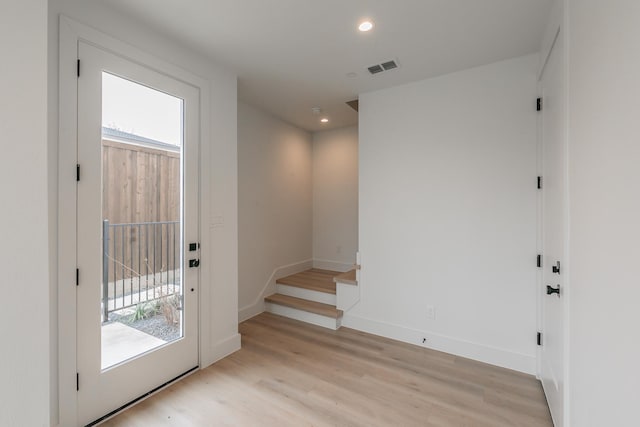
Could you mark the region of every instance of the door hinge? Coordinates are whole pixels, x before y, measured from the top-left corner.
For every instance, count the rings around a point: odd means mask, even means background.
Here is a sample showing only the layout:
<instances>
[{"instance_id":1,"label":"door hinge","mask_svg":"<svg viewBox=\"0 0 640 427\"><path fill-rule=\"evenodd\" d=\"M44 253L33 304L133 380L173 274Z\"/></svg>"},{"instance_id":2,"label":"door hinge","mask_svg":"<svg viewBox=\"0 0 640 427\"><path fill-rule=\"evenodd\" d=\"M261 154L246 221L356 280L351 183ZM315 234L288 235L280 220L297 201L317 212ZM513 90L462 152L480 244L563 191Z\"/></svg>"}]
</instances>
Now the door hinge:
<instances>
[{"instance_id":1,"label":"door hinge","mask_svg":"<svg viewBox=\"0 0 640 427\"><path fill-rule=\"evenodd\" d=\"M80 59L77 59L77 77L80 77L80 68L81 66Z\"/></svg>"},{"instance_id":2,"label":"door hinge","mask_svg":"<svg viewBox=\"0 0 640 427\"><path fill-rule=\"evenodd\" d=\"M537 332L537 345L540 346L542 345L542 334L541 332Z\"/></svg>"},{"instance_id":3,"label":"door hinge","mask_svg":"<svg viewBox=\"0 0 640 427\"><path fill-rule=\"evenodd\" d=\"M537 267L540 268L542 267L542 256L543 255L539 254L537 256Z\"/></svg>"},{"instance_id":4,"label":"door hinge","mask_svg":"<svg viewBox=\"0 0 640 427\"><path fill-rule=\"evenodd\" d=\"M537 179L537 189L542 189L542 176L538 176Z\"/></svg>"},{"instance_id":5,"label":"door hinge","mask_svg":"<svg viewBox=\"0 0 640 427\"><path fill-rule=\"evenodd\" d=\"M80 180L80 166L78 163L76 166L76 178L79 183Z\"/></svg>"},{"instance_id":6,"label":"door hinge","mask_svg":"<svg viewBox=\"0 0 640 427\"><path fill-rule=\"evenodd\" d=\"M79 373L76 373L76 391L79 391Z\"/></svg>"},{"instance_id":7,"label":"door hinge","mask_svg":"<svg viewBox=\"0 0 640 427\"><path fill-rule=\"evenodd\" d=\"M542 98L538 97L536 101L536 111L540 112L541 110L542 112Z\"/></svg>"},{"instance_id":8,"label":"door hinge","mask_svg":"<svg viewBox=\"0 0 640 427\"><path fill-rule=\"evenodd\" d=\"M76 270L76 286L79 286L79 277L80 275L78 267Z\"/></svg>"}]
</instances>

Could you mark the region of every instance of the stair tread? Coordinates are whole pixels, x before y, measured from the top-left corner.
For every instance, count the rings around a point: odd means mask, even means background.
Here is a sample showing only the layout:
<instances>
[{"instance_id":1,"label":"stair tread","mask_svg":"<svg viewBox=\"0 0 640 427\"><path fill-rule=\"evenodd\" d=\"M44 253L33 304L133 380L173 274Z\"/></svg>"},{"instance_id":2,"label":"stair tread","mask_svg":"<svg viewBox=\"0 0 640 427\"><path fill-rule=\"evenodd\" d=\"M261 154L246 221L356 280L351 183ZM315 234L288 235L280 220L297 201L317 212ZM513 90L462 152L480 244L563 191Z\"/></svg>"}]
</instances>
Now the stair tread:
<instances>
[{"instance_id":1,"label":"stair tread","mask_svg":"<svg viewBox=\"0 0 640 427\"><path fill-rule=\"evenodd\" d=\"M341 273L335 271L316 269L312 269L281 278L276 280L277 284L292 286L330 294L336 294L336 286L333 277Z\"/></svg>"},{"instance_id":2,"label":"stair tread","mask_svg":"<svg viewBox=\"0 0 640 427\"><path fill-rule=\"evenodd\" d=\"M338 282L350 284L355 285L357 285L356 273L356 269L352 269L352 270L339 274L333 278L334 282Z\"/></svg>"},{"instance_id":3,"label":"stair tread","mask_svg":"<svg viewBox=\"0 0 640 427\"><path fill-rule=\"evenodd\" d=\"M343 311L336 309L336 307L331 305L303 299L280 294L274 294L265 298L265 301L317 314L337 319L343 315Z\"/></svg>"}]
</instances>

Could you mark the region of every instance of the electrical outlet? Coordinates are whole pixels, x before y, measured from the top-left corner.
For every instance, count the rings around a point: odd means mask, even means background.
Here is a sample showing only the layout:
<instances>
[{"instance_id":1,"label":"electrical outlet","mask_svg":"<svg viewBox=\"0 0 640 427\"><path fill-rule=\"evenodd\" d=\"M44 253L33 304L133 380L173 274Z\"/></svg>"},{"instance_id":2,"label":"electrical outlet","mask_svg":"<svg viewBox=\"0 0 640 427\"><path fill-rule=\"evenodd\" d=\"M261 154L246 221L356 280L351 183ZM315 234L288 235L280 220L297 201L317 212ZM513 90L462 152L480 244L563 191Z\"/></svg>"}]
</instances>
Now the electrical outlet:
<instances>
[{"instance_id":1,"label":"electrical outlet","mask_svg":"<svg viewBox=\"0 0 640 427\"><path fill-rule=\"evenodd\" d=\"M434 306L427 306L426 309L426 315L427 319L431 320L435 320L436 315Z\"/></svg>"}]
</instances>

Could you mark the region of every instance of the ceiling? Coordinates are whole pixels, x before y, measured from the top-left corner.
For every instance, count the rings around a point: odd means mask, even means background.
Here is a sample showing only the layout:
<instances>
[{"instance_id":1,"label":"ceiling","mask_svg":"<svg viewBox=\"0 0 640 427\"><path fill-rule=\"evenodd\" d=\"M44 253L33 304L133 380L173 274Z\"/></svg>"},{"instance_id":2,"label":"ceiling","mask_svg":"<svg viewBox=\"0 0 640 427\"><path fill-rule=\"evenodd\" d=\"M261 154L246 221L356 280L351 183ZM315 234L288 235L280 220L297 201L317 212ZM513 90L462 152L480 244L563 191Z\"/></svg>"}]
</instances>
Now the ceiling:
<instances>
[{"instance_id":1,"label":"ceiling","mask_svg":"<svg viewBox=\"0 0 640 427\"><path fill-rule=\"evenodd\" d=\"M357 123L357 113L345 104L362 93L386 88L538 51L545 23L553 0L194 0L107 0L111 6L184 43L237 73L239 98L305 130L314 131L341 127ZM398 60L400 68L372 76L368 74L367 67L390 59ZM363 18L370 18L376 25L370 33L360 33L356 27ZM329 119L330 123L322 124L311 109L318 106Z\"/></svg>"}]
</instances>

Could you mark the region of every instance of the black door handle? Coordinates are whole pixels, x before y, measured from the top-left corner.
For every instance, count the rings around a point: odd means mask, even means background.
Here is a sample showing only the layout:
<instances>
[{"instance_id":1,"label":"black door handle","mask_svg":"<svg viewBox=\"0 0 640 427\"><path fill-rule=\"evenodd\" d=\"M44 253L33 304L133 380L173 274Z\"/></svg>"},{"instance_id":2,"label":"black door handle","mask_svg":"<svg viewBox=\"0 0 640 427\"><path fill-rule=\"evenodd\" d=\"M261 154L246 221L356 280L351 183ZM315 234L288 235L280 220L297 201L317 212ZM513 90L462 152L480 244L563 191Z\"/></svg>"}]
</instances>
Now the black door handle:
<instances>
[{"instance_id":1,"label":"black door handle","mask_svg":"<svg viewBox=\"0 0 640 427\"><path fill-rule=\"evenodd\" d=\"M559 261L558 260L555 266L552 266L552 272L556 274L560 274L561 265Z\"/></svg>"},{"instance_id":2,"label":"black door handle","mask_svg":"<svg viewBox=\"0 0 640 427\"><path fill-rule=\"evenodd\" d=\"M548 295L557 294L558 296L559 298L560 296L560 285L557 285L557 288L553 288L552 286L548 285L547 284L546 293Z\"/></svg>"},{"instance_id":3,"label":"black door handle","mask_svg":"<svg viewBox=\"0 0 640 427\"><path fill-rule=\"evenodd\" d=\"M198 259L190 259L189 262L189 266L190 268L199 267L200 263L200 260Z\"/></svg>"}]
</instances>

